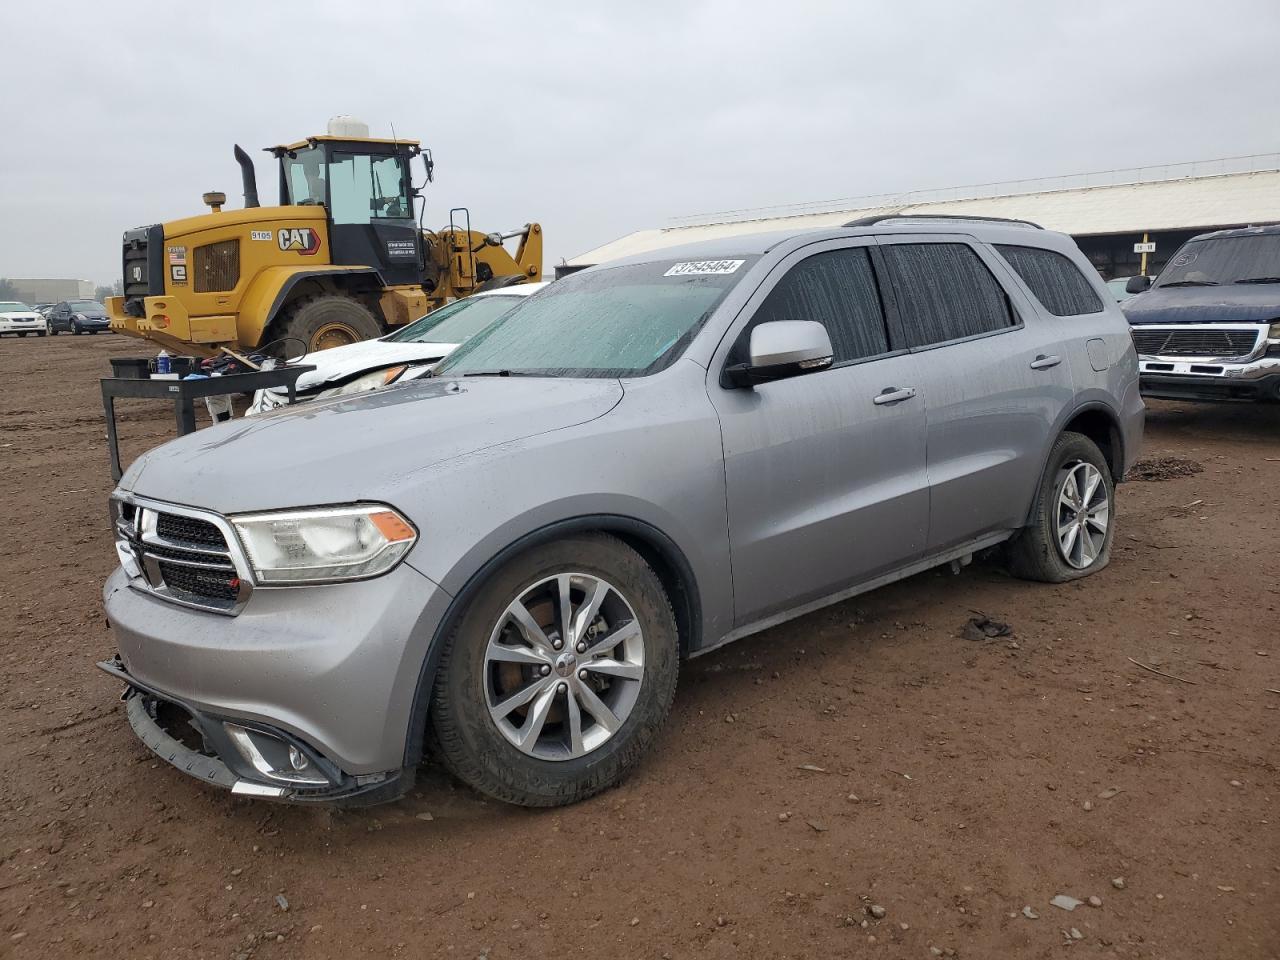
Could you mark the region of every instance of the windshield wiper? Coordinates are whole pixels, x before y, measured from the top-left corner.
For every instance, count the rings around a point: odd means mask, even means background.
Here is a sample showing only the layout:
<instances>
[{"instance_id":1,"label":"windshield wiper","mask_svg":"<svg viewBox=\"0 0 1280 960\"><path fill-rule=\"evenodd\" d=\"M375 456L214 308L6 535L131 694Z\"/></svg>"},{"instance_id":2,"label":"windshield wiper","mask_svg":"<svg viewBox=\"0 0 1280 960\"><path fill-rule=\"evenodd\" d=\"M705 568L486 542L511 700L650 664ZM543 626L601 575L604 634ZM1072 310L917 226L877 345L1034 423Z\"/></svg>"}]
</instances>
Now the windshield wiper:
<instances>
[{"instance_id":1,"label":"windshield wiper","mask_svg":"<svg viewBox=\"0 0 1280 960\"><path fill-rule=\"evenodd\" d=\"M468 372L463 374L464 377L499 377L528 376L532 375L521 371L514 371L507 369L499 369L497 370L492 370Z\"/></svg>"},{"instance_id":2,"label":"windshield wiper","mask_svg":"<svg viewBox=\"0 0 1280 960\"><path fill-rule=\"evenodd\" d=\"M1182 280L1159 284L1159 286L1164 287L1195 286L1206 286L1219 285L1218 281L1204 280Z\"/></svg>"},{"instance_id":3,"label":"windshield wiper","mask_svg":"<svg viewBox=\"0 0 1280 960\"><path fill-rule=\"evenodd\" d=\"M1253 277L1238 279L1233 283L1243 284L1280 283L1280 277L1270 276L1264 276L1260 277Z\"/></svg>"}]
</instances>

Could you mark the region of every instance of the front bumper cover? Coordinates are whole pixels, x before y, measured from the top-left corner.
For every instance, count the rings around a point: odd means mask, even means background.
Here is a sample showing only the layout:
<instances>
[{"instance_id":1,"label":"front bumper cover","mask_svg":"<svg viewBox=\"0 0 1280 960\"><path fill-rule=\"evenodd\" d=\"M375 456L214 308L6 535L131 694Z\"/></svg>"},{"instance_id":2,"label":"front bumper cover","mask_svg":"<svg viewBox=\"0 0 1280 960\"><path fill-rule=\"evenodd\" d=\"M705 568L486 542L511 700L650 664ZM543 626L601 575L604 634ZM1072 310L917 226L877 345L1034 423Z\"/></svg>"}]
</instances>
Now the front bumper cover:
<instances>
[{"instance_id":1,"label":"front bumper cover","mask_svg":"<svg viewBox=\"0 0 1280 960\"><path fill-rule=\"evenodd\" d=\"M138 682L127 670L118 657L97 663L99 668L127 685L123 697L130 726L138 737L155 755L188 775L238 795L295 803L359 806L381 802L398 797L413 786L412 769L385 774L349 776L301 740L284 731L259 724L248 725L248 732L264 740L276 741L306 756L310 769L323 775L324 784L274 782L257 770L234 744L228 728L243 730L246 726L243 720L217 717L201 712L189 704Z\"/></svg>"}]
</instances>

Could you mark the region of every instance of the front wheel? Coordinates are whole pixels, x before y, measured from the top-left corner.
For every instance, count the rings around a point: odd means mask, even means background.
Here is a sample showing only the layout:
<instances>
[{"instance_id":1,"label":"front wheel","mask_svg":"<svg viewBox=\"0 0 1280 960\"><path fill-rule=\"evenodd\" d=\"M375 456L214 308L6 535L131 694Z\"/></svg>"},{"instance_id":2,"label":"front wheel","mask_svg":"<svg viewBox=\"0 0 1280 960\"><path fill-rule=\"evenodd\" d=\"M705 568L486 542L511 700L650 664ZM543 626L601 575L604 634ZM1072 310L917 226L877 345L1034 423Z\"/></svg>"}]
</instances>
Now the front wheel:
<instances>
[{"instance_id":1,"label":"front wheel","mask_svg":"<svg viewBox=\"0 0 1280 960\"><path fill-rule=\"evenodd\" d=\"M669 600L655 573L634 550L611 536L591 533L537 547L512 561L479 590L447 638L436 679L431 715L431 734L443 762L457 777L484 794L519 805L545 807L577 802L617 783L633 768L655 737L671 706L678 674L678 634Z\"/></svg>"},{"instance_id":2,"label":"front wheel","mask_svg":"<svg viewBox=\"0 0 1280 960\"><path fill-rule=\"evenodd\" d=\"M1108 564L1114 532L1114 485L1106 459L1093 441L1081 434L1066 431L1058 438L1050 452L1046 470L1039 489L1032 523L1018 534L1009 547L1010 569L1018 577L1047 582L1067 582L1096 572Z\"/></svg>"},{"instance_id":3,"label":"front wheel","mask_svg":"<svg viewBox=\"0 0 1280 960\"><path fill-rule=\"evenodd\" d=\"M81 335L82 331L81 327L76 323L72 324L71 332L75 335Z\"/></svg>"}]
</instances>

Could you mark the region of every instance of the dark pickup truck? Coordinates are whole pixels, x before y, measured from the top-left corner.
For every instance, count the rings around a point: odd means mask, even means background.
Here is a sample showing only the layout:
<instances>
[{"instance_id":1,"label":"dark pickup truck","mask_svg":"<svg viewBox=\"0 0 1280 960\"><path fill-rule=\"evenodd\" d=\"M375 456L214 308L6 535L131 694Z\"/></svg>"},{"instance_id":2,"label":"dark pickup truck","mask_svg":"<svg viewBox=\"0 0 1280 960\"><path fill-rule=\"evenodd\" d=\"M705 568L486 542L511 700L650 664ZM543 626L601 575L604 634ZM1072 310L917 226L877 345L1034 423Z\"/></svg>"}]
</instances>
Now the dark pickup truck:
<instances>
[{"instance_id":1,"label":"dark pickup truck","mask_svg":"<svg viewBox=\"0 0 1280 960\"><path fill-rule=\"evenodd\" d=\"M1194 237L1180 248L1153 285L1147 277L1131 277L1126 290L1140 294L1120 304L1129 324L1138 351L1142 393L1149 397L1186 400L1280 401L1280 224L1212 232Z\"/></svg>"}]
</instances>

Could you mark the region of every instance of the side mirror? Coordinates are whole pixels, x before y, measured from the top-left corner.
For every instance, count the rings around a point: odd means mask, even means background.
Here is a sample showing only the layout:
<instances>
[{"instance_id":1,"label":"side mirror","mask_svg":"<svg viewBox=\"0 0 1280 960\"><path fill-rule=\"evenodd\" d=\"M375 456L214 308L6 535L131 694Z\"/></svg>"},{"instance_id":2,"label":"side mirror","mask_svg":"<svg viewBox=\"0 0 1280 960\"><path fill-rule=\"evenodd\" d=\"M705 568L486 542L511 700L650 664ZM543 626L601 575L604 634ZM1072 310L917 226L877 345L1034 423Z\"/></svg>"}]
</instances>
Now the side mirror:
<instances>
[{"instance_id":1,"label":"side mirror","mask_svg":"<svg viewBox=\"0 0 1280 960\"><path fill-rule=\"evenodd\" d=\"M732 386L746 387L812 372L829 367L833 361L833 350L828 333L822 324L814 321L788 320L761 323L751 331L748 362L726 368L726 378Z\"/></svg>"},{"instance_id":2,"label":"side mirror","mask_svg":"<svg viewBox=\"0 0 1280 960\"><path fill-rule=\"evenodd\" d=\"M1133 294L1138 294L1147 291L1151 286L1151 278L1143 275L1130 277L1127 281L1125 288L1126 293Z\"/></svg>"}]
</instances>

